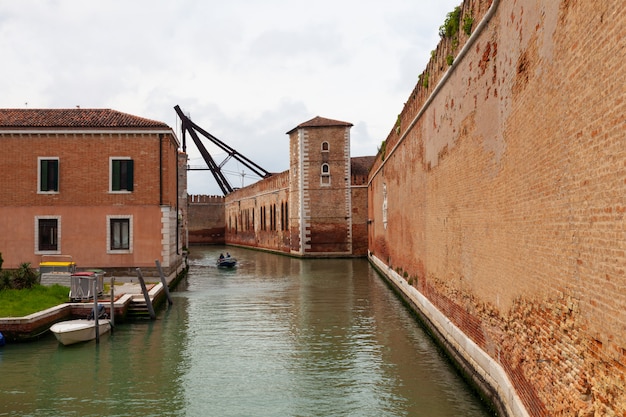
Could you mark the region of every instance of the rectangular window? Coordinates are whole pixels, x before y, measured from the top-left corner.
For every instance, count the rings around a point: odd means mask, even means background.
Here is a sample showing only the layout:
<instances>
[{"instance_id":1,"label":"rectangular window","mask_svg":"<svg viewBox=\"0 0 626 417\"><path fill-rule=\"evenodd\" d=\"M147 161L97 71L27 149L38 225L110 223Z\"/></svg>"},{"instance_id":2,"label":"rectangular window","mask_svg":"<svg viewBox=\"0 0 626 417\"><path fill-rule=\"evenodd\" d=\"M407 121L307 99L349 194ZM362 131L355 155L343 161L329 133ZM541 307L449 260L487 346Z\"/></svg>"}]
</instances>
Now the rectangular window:
<instances>
[{"instance_id":1,"label":"rectangular window","mask_svg":"<svg viewBox=\"0 0 626 417\"><path fill-rule=\"evenodd\" d=\"M133 191L134 173L134 167L133 160L128 158L111 158L111 168L110 166L111 174L111 192L128 192Z\"/></svg>"},{"instance_id":2,"label":"rectangular window","mask_svg":"<svg viewBox=\"0 0 626 417\"><path fill-rule=\"evenodd\" d=\"M39 164L39 169L38 173L39 181L39 187L38 192L49 192L56 193L59 189L59 158L38 158Z\"/></svg>"},{"instance_id":3,"label":"rectangular window","mask_svg":"<svg viewBox=\"0 0 626 417\"><path fill-rule=\"evenodd\" d=\"M41 252L58 251L58 218L37 218L38 251Z\"/></svg>"},{"instance_id":4,"label":"rectangular window","mask_svg":"<svg viewBox=\"0 0 626 417\"><path fill-rule=\"evenodd\" d=\"M120 218L111 218L110 221L110 250L128 250L130 247L130 219L126 218L118 219Z\"/></svg>"}]
</instances>

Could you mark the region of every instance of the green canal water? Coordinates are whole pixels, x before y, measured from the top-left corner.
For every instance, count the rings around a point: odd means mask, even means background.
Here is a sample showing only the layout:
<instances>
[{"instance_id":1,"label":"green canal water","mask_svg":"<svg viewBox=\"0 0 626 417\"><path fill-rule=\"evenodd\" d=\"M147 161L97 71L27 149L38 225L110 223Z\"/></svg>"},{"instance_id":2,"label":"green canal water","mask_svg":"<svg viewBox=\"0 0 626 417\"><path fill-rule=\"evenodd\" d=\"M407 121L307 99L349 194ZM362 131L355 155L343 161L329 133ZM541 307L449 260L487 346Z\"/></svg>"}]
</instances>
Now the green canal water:
<instances>
[{"instance_id":1,"label":"green canal water","mask_svg":"<svg viewBox=\"0 0 626 417\"><path fill-rule=\"evenodd\" d=\"M189 274L172 294L174 305L160 311L156 321L121 324L97 346L94 342L64 347L50 335L34 343L8 345L0 349L0 416L274 416L279 417L382 416L485 416L492 415L459 376L411 314L364 259L346 260L303 260L236 248L227 249L240 261L237 270L220 270L215 267L215 260L224 247L192 247Z\"/></svg>"}]
</instances>

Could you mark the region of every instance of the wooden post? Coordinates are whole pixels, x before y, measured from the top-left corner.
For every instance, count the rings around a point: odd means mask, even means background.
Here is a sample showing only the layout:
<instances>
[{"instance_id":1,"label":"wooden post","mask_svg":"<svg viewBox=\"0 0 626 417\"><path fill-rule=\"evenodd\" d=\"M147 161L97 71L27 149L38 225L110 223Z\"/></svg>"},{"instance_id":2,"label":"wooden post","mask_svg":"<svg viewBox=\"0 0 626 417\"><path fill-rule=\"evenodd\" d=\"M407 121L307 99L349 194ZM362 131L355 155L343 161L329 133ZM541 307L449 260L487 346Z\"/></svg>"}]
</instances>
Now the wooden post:
<instances>
[{"instance_id":1,"label":"wooden post","mask_svg":"<svg viewBox=\"0 0 626 417\"><path fill-rule=\"evenodd\" d=\"M114 291L115 279L112 275L110 282L110 319L111 331L112 333L115 322L114 315L115 317L114 300Z\"/></svg>"},{"instance_id":2,"label":"wooden post","mask_svg":"<svg viewBox=\"0 0 626 417\"><path fill-rule=\"evenodd\" d=\"M94 314L95 332L95 336L96 344L99 344L99 329L98 308L97 286L97 279L93 279L92 286L93 290L94 306Z\"/></svg>"},{"instance_id":3,"label":"wooden post","mask_svg":"<svg viewBox=\"0 0 626 417\"><path fill-rule=\"evenodd\" d=\"M173 302L169 292L169 288L166 279L162 270L161 265L159 260L155 260L155 263L160 276L161 282L164 288L165 292L168 302L169 306L173 304Z\"/></svg>"},{"instance_id":4,"label":"wooden post","mask_svg":"<svg viewBox=\"0 0 626 417\"><path fill-rule=\"evenodd\" d=\"M149 313L151 320L155 320L156 319L156 315L151 301L149 295L148 291L143 278L140 268L136 268L136 270L141 287L144 297Z\"/></svg>"}]
</instances>

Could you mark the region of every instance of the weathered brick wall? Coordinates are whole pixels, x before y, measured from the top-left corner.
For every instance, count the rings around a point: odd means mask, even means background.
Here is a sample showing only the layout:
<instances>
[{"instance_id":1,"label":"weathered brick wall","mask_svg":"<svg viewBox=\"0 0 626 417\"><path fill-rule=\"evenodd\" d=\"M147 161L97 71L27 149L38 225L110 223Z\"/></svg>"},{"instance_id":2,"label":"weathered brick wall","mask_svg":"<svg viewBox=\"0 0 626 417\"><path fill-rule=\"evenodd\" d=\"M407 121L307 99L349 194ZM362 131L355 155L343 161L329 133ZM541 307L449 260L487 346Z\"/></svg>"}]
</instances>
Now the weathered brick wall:
<instances>
[{"instance_id":1,"label":"weathered brick wall","mask_svg":"<svg viewBox=\"0 0 626 417\"><path fill-rule=\"evenodd\" d=\"M594 1L578 0L520 2L501 0L495 14L441 87L435 87L447 69L446 56L457 54L469 37L461 33L458 49L444 39L408 100L370 175L370 250L422 291L450 319L505 368L532 416L623 415L626 411L625 381L626 349L626 233L624 215L626 211L625 58L626 21L621 0ZM480 21L491 2L464 1L463 12Z\"/></svg>"},{"instance_id":2,"label":"weathered brick wall","mask_svg":"<svg viewBox=\"0 0 626 417\"><path fill-rule=\"evenodd\" d=\"M187 219L188 241L190 245L195 244L225 244L225 199L223 196L189 195L187 203Z\"/></svg>"},{"instance_id":3,"label":"weathered brick wall","mask_svg":"<svg viewBox=\"0 0 626 417\"><path fill-rule=\"evenodd\" d=\"M289 170L262 180L252 185L235 191L226 197L226 243L255 247L282 252L290 252L290 246L288 217L289 207Z\"/></svg>"},{"instance_id":4,"label":"weathered brick wall","mask_svg":"<svg viewBox=\"0 0 626 417\"><path fill-rule=\"evenodd\" d=\"M0 200L3 206L22 206L26 200L30 206L99 205L129 204L134 205L156 205L162 204L176 206L176 173L177 156L176 143L172 135L165 135L160 139L156 134L38 134L4 134L0 135L3 153L1 160L3 165L3 185L0 189ZM135 188L132 194L110 194L109 156L131 157L135 162L134 179ZM38 157L59 157L59 195L37 194Z\"/></svg>"},{"instance_id":5,"label":"weathered brick wall","mask_svg":"<svg viewBox=\"0 0 626 417\"><path fill-rule=\"evenodd\" d=\"M367 255L368 243L368 225L367 196L368 190L367 186L355 186L353 185L351 189L351 199L352 221L351 225L352 229L352 254L355 256L363 257Z\"/></svg>"}]
</instances>

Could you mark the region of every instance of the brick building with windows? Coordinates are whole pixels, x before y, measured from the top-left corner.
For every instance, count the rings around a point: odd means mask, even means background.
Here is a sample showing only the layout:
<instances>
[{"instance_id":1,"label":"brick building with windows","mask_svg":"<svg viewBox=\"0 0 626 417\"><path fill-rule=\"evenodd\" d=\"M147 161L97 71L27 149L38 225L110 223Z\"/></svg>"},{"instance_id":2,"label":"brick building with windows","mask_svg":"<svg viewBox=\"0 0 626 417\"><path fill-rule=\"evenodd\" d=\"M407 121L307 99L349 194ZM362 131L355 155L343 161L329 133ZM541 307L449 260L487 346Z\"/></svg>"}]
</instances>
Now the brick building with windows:
<instances>
[{"instance_id":1,"label":"brick building with windows","mask_svg":"<svg viewBox=\"0 0 626 417\"><path fill-rule=\"evenodd\" d=\"M134 267L149 271L155 269L155 260L159 260L166 275L175 274L182 264L182 228L179 222L179 196L184 194L187 185L179 180L179 158L184 159L174 132L166 124L108 109L0 109L0 179L0 251L4 260L3 269L13 269L25 261L36 267L45 255L70 255L79 268L100 268L110 273L134 274Z\"/></svg>"},{"instance_id":2,"label":"brick building with windows","mask_svg":"<svg viewBox=\"0 0 626 417\"><path fill-rule=\"evenodd\" d=\"M350 157L350 133L351 123L325 118L318 116L297 126L288 132L290 147L290 170L275 174L252 185L235 191L225 197L225 244L249 246L305 257L332 257L365 256L367 252L367 175L375 157Z\"/></svg>"}]
</instances>

